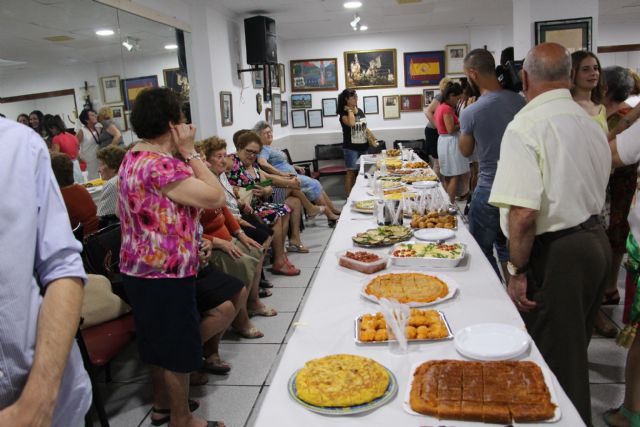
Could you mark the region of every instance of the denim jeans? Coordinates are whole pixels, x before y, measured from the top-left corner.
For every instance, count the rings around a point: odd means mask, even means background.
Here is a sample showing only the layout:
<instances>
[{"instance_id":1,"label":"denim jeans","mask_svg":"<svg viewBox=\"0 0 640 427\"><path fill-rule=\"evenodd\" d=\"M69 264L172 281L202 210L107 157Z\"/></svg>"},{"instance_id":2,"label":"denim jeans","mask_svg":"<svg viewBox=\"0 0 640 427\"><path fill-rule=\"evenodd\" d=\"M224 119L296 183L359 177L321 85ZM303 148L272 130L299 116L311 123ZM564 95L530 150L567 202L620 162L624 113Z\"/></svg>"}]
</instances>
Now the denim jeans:
<instances>
[{"instance_id":1,"label":"denim jeans","mask_svg":"<svg viewBox=\"0 0 640 427\"><path fill-rule=\"evenodd\" d=\"M360 166L359 161L360 156L368 153L368 149L363 151L359 151L351 149L343 148L346 168L350 170L358 170Z\"/></svg>"},{"instance_id":2,"label":"denim jeans","mask_svg":"<svg viewBox=\"0 0 640 427\"><path fill-rule=\"evenodd\" d=\"M491 188L477 186L471 200L469 216L469 228L470 232L477 242L490 263L499 277L501 277L497 262L493 254L494 244L497 252L499 262L507 262L509 258L509 254L506 242L506 238L502 232L500 226L500 217L498 208L488 204Z\"/></svg>"}]
</instances>

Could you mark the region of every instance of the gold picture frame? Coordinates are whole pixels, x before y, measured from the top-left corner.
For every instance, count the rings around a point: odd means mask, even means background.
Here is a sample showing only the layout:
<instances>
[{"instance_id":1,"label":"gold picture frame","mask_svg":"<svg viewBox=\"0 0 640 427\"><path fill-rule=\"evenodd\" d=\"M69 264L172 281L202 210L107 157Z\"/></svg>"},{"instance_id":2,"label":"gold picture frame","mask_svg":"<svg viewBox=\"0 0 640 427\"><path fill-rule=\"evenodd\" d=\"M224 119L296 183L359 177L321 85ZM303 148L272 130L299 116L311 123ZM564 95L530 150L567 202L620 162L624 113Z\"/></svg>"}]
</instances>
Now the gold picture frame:
<instances>
[{"instance_id":1,"label":"gold picture frame","mask_svg":"<svg viewBox=\"0 0 640 427\"><path fill-rule=\"evenodd\" d=\"M395 88L398 86L397 69L397 53L396 49L379 49L377 50L349 51L344 52L345 82L347 88L358 89Z\"/></svg>"}]
</instances>

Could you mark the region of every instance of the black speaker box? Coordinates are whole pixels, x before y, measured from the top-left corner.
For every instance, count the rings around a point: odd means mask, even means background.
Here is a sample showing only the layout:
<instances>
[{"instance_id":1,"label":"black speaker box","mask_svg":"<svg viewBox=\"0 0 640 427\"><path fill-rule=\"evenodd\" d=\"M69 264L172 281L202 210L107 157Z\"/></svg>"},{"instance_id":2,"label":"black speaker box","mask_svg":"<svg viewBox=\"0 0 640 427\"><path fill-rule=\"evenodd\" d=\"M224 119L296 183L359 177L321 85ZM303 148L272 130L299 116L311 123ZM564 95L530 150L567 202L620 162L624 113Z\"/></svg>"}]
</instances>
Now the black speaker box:
<instances>
[{"instance_id":1,"label":"black speaker box","mask_svg":"<svg viewBox=\"0 0 640 427\"><path fill-rule=\"evenodd\" d=\"M276 35L275 20L264 16L255 16L244 20L247 64L252 65L277 64L277 56Z\"/></svg>"}]
</instances>

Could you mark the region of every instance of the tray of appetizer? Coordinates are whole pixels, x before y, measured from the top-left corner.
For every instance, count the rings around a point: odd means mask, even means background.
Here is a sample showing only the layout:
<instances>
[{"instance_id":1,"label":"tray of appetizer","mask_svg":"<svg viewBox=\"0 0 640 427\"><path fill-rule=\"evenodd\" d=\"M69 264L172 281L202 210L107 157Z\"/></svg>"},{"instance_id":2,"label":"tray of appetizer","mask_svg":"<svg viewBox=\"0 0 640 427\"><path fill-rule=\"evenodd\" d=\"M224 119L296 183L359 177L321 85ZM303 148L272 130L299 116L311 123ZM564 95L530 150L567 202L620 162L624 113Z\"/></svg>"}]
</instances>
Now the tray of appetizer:
<instances>
[{"instance_id":1,"label":"tray of appetizer","mask_svg":"<svg viewBox=\"0 0 640 427\"><path fill-rule=\"evenodd\" d=\"M447 321L442 311L430 310L411 309L409 318L405 329L405 333L409 343L420 343L453 339L453 334ZM387 328L386 322L381 312L373 314L366 314L358 317L355 322L354 335L356 344L376 344L387 343L390 341L396 341L391 330Z\"/></svg>"},{"instance_id":2,"label":"tray of appetizer","mask_svg":"<svg viewBox=\"0 0 640 427\"><path fill-rule=\"evenodd\" d=\"M410 228L398 225L391 225L389 226L380 226L376 228L367 230L352 237L354 244L363 247L380 247L389 246L410 239L412 232Z\"/></svg>"},{"instance_id":3,"label":"tray of appetizer","mask_svg":"<svg viewBox=\"0 0 640 427\"><path fill-rule=\"evenodd\" d=\"M338 262L340 266L366 274L371 274L387 268L388 256L381 254L376 254L371 252L358 250L349 250L338 252Z\"/></svg>"},{"instance_id":4,"label":"tray of appetizer","mask_svg":"<svg viewBox=\"0 0 640 427\"><path fill-rule=\"evenodd\" d=\"M429 212L423 215L415 213L411 215L411 220L410 224L412 228L420 229L427 228L442 228L457 230L457 216L447 211L441 211L437 212L433 212Z\"/></svg>"},{"instance_id":5,"label":"tray of appetizer","mask_svg":"<svg viewBox=\"0 0 640 427\"><path fill-rule=\"evenodd\" d=\"M418 266L438 268L452 268L457 266L463 260L466 255L466 248L464 244L452 242L453 243L422 243L411 241L397 244L390 250L390 257L393 265L404 266Z\"/></svg>"}]
</instances>

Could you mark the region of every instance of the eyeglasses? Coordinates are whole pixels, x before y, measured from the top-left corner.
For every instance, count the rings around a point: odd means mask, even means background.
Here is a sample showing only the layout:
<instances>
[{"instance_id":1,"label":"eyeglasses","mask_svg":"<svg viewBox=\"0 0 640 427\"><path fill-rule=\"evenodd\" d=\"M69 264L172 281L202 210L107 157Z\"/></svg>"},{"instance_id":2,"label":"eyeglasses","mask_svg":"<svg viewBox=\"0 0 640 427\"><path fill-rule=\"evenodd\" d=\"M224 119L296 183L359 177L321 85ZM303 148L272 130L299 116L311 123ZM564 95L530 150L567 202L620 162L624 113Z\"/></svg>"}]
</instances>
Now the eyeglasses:
<instances>
[{"instance_id":1,"label":"eyeglasses","mask_svg":"<svg viewBox=\"0 0 640 427\"><path fill-rule=\"evenodd\" d=\"M250 149L245 149L246 154L253 156L257 156L259 153L259 151L249 150Z\"/></svg>"}]
</instances>

